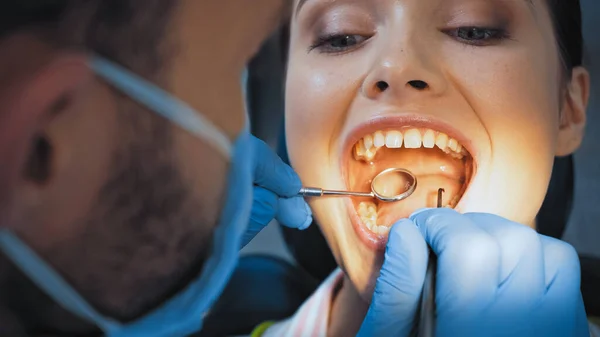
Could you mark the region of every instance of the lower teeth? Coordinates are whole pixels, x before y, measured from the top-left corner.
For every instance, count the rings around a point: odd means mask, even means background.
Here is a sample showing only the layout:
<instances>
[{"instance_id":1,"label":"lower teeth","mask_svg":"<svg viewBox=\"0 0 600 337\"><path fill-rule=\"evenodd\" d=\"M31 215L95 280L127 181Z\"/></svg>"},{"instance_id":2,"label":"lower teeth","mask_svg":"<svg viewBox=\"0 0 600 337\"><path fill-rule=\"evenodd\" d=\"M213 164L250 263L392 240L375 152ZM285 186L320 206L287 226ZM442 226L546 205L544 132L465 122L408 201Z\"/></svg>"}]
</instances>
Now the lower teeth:
<instances>
[{"instance_id":1,"label":"lower teeth","mask_svg":"<svg viewBox=\"0 0 600 337\"><path fill-rule=\"evenodd\" d=\"M376 234L383 235L388 233L390 229L390 226L380 225L377 224L377 205L372 202L360 202L357 212L361 220L370 231ZM460 198L458 194L451 199L449 203L446 204L442 207L451 208L455 208Z\"/></svg>"},{"instance_id":2,"label":"lower teeth","mask_svg":"<svg viewBox=\"0 0 600 337\"><path fill-rule=\"evenodd\" d=\"M360 202L358 210L358 214L361 220L370 231L376 234L383 235L388 233L390 228L388 226L378 225L377 222L377 205L372 202Z\"/></svg>"}]
</instances>

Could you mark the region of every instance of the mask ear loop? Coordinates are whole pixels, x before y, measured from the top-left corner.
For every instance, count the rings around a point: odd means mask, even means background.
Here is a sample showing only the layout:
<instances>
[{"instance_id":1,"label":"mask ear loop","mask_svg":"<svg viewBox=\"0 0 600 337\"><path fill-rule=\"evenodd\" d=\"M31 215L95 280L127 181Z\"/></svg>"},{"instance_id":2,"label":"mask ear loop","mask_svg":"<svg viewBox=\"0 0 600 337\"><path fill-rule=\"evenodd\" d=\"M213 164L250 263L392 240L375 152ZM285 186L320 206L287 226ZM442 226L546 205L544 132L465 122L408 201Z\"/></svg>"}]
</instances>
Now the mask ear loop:
<instances>
[{"instance_id":1,"label":"mask ear loop","mask_svg":"<svg viewBox=\"0 0 600 337\"><path fill-rule=\"evenodd\" d=\"M241 83L242 91L244 106L244 118L245 116L244 130L250 132L251 130L251 126L250 113L248 107L250 103L248 98L249 80L249 71L247 67L245 67L241 75Z\"/></svg>"},{"instance_id":2,"label":"mask ear loop","mask_svg":"<svg viewBox=\"0 0 600 337\"><path fill-rule=\"evenodd\" d=\"M96 74L106 80L108 83L117 88L131 98L172 122L183 129L207 141L227 158L231 158L232 152L232 144L228 137L223 133L213 123L184 102L167 93L153 84L126 69L114 63L99 57L93 57L90 63L90 67L94 70Z\"/></svg>"},{"instance_id":3,"label":"mask ear loop","mask_svg":"<svg viewBox=\"0 0 600 337\"><path fill-rule=\"evenodd\" d=\"M25 275L57 303L58 303L70 312L89 322L97 325L104 332L108 334L119 329L122 325L114 320L107 318L100 314L83 299L64 279L36 254L33 250L28 247L13 233L7 230L2 230L0 233L0 248Z\"/></svg>"}]
</instances>

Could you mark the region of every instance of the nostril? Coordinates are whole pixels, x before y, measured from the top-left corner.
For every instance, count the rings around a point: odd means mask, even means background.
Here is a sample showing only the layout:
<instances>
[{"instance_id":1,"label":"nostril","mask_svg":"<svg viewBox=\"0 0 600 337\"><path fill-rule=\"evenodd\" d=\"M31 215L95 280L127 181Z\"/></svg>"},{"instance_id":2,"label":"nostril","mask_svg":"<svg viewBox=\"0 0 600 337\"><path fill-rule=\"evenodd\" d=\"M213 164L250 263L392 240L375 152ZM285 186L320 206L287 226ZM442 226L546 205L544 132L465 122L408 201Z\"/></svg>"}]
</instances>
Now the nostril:
<instances>
[{"instance_id":1,"label":"nostril","mask_svg":"<svg viewBox=\"0 0 600 337\"><path fill-rule=\"evenodd\" d=\"M376 84L377 89L381 91L382 92L386 90L389 86L389 84L387 82L383 81L378 81Z\"/></svg>"},{"instance_id":2,"label":"nostril","mask_svg":"<svg viewBox=\"0 0 600 337\"><path fill-rule=\"evenodd\" d=\"M408 82L409 85L414 88L420 90L426 89L428 86L429 85L425 82L420 80L414 80Z\"/></svg>"}]
</instances>

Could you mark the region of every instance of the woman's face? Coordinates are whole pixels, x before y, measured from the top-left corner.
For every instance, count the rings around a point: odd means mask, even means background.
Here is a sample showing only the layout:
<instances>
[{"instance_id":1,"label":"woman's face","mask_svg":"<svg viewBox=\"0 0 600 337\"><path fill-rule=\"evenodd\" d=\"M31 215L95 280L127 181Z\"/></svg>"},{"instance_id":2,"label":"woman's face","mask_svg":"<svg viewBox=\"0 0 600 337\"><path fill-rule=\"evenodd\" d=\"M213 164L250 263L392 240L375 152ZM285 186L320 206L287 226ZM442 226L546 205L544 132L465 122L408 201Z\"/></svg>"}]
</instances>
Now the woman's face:
<instances>
[{"instance_id":1,"label":"woman's face","mask_svg":"<svg viewBox=\"0 0 600 337\"><path fill-rule=\"evenodd\" d=\"M540 0L300 0L292 17L291 42L287 79L286 108L287 143L292 163L307 186L368 191L371 179L379 172L390 167L407 168L418 177L416 193L404 201L386 204L369 199L323 198L309 200L316 218L339 264L365 299L369 298L382 261L389 228L397 220L422 207L435 207L438 188L444 188L443 203L462 212L488 212L532 226L547 190L554 158L559 148L563 100L562 70L548 7Z\"/></svg>"}]
</instances>

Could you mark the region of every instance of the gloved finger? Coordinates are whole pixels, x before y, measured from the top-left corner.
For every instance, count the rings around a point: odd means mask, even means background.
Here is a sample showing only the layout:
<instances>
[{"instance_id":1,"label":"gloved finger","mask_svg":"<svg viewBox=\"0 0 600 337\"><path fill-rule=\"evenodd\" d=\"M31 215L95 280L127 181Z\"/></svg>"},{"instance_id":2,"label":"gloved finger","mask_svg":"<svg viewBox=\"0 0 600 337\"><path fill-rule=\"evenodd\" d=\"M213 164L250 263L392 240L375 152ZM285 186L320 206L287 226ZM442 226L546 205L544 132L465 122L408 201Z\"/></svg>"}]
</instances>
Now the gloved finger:
<instances>
[{"instance_id":1,"label":"gloved finger","mask_svg":"<svg viewBox=\"0 0 600 337\"><path fill-rule=\"evenodd\" d=\"M388 336L401 337L409 335L413 326L416 312L419 304L428 260L428 250L422 236L412 221L405 219L396 223L389 232L389 237L386 249L384 262L377 280L371 304L357 336Z\"/></svg>"},{"instance_id":2,"label":"gloved finger","mask_svg":"<svg viewBox=\"0 0 600 337\"><path fill-rule=\"evenodd\" d=\"M253 190L254 195L248 227L242 239L242 248L249 242L265 227L274 219L278 209L278 197L272 192L256 185Z\"/></svg>"},{"instance_id":3,"label":"gloved finger","mask_svg":"<svg viewBox=\"0 0 600 337\"><path fill-rule=\"evenodd\" d=\"M436 289L436 303L439 316L441 321L450 321L452 316L459 315L467 319L478 315L494 301L499 278L500 250L498 243L491 235L479 227L468 218L449 208L439 208L435 209L424 209L413 213L410 217L420 230L426 241L438 257Z\"/></svg>"},{"instance_id":4,"label":"gloved finger","mask_svg":"<svg viewBox=\"0 0 600 337\"><path fill-rule=\"evenodd\" d=\"M581 274L580 273L580 265L578 253L570 244L560 240L546 236L540 235L541 244L542 244L545 266L545 283L547 295L552 295L556 292L560 293L576 284L578 290L579 288Z\"/></svg>"},{"instance_id":5,"label":"gloved finger","mask_svg":"<svg viewBox=\"0 0 600 337\"><path fill-rule=\"evenodd\" d=\"M545 274L545 289L546 299L559 303L568 299L566 298L576 298L580 291L581 275L579 257L575 249L569 244L563 241L545 236L541 236L541 240L543 249Z\"/></svg>"},{"instance_id":6,"label":"gloved finger","mask_svg":"<svg viewBox=\"0 0 600 337\"><path fill-rule=\"evenodd\" d=\"M500 261L498 299L497 305L506 305L506 307L517 308L524 311L528 311L538 304L545 292L544 273L544 264L541 237L535 230L529 227L492 214L476 213L469 213L464 215L495 238L499 245L501 257Z\"/></svg>"},{"instance_id":7,"label":"gloved finger","mask_svg":"<svg viewBox=\"0 0 600 337\"><path fill-rule=\"evenodd\" d=\"M290 228L295 228L301 230L308 228L311 224L313 219L311 210L303 197L292 197L290 198L279 198L278 203L278 210L276 216L276 218L280 224Z\"/></svg>"},{"instance_id":8,"label":"gloved finger","mask_svg":"<svg viewBox=\"0 0 600 337\"><path fill-rule=\"evenodd\" d=\"M267 189L282 197L289 197L296 196L300 190L302 186L299 176L296 173L290 166L285 164L269 146L261 140L255 137L251 137L252 147L255 151L254 184L258 185Z\"/></svg>"},{"instance_id":9,"label":"gloved finger","mask_svg":"<svg viewBox=\"0 0 600 337\"><path fill-rule=\"evenodd\" d=\"M585 313L572 309L577 308L583 310L582 297L580 289L581 275L579 257L575 249L569 244L563 241L545 236L540 236L543 248L545 273L545 289L546 295L540 305L539 315L545 319L557 322L564 322L564 324L554 324L554 328L553 335L560 336L583 336L580 334L574 334L575 330L584 328L588 325L577 319L582 317L586 317Z\"/></svg>"}]
</instances>

